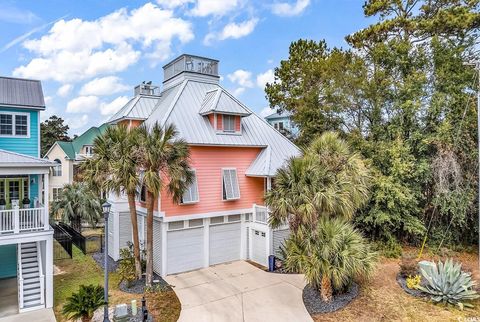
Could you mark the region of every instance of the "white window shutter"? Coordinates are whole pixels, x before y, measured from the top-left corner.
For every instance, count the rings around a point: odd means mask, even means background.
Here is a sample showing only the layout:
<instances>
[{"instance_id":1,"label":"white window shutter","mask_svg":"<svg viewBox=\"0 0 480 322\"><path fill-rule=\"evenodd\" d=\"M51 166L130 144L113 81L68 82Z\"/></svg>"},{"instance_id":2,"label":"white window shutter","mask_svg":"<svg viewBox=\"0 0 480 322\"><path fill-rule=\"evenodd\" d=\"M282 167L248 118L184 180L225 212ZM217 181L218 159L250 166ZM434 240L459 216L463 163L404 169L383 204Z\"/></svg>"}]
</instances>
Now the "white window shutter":
<instances>
[{"instance_id":1,"label":"white window shutter","mask_svg":"<svg viewBox=\"0 0 480 322\"><path fill-rule=\"evenodd\" d=\"M226 169L223 174L224 186L226 198L228 200L234 199L238 199L240 196L236 169Z\"/></svg>"},{"instance_id":2,"label":"white window shutter","mask_svg":"<svg viewBox=\"0 0 480 322\"><path fill-rule=\"evenodd\" d=\"M198 187L196 175L196 172L194 172L194 174L193 179L191 184L185 192L182 198L182 203L188 203L197 202L198 200Z\"/></svg>"}]
</instances>

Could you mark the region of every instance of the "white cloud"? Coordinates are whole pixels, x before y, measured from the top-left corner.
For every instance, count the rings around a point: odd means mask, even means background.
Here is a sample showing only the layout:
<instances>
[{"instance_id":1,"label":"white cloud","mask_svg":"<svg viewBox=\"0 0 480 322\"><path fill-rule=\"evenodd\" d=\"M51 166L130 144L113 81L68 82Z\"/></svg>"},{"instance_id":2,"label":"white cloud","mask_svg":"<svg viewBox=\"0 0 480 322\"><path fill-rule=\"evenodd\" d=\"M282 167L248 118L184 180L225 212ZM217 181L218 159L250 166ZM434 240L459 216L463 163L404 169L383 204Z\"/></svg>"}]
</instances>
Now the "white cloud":
<instances>
[{"instance_id":1,"label":"white cloud","mask_svg":"<svg viewBox=\"0 0 480 322\"><path fill-rule=\"evenodd\" d=\"M272 69L270 69L266 71L266 72L258 74L256 80L257 86L258 86L262 89L264 89L267 83L273 83L274 79L274 73Z\"/></svg>"},{"instance_id":2,"label":"white cloud","mask_svg":"<svg viewBox=\"0 0 480 322\"><path fill-rule=\"evenodd\" d=\"M195 3L195 0L157 0L156 2L162 7L164 8L173 9L178 7L182 7L190 3Z\"/></svg>"},{"instance_id":3,"label":"white cloud","mask_svg":"<svg viewBox=\"0 0 480 322\"><path fill-rule=\"evenodd\" d=\"M308 6L310 4L310 0L297 0L294 4L290 3L284 2L275 3L272 7L272 12L277 15L282 16L293 16L301 14Z\"/></svg>"},{"instance_id":4,"label":"white cloud","mask_svg":"<svg viewBox=\"0 0 480 322\"><path fill-rule=\"evenodd\" d=\"M93 95L98 96L109 95L117 93L122 92L130 88L130 87L122 83L122 81L119 77L113 76L106 76L108 77L96 78L94 79L84 85L83 86L80 91L80 95L85 96Z\"/></svg>"},{"instance_id":5,"label":"white cloud","mask_svg":"<svg viewBox=\"0 0 480 322\"><path fill-rule=\"evenodd\" d=\"M266 107L264 108L260 111L259 115L264 118L274 113L275 111L276 110L269 108L271 107Z\"/></svg>"},{"instance_id":6,"label":"white cloud","mask_svg":"<svg viewBox=\"0 0 480 322\"><path fill-rule=\"evenodd\" d=\"M197 0L196 6L191 10L191 14L195 16L205 17L211 15L218 16L222 16L234 10L239 8L242 4L240 0Z\"/></svg>"},{"instance_id":7,"label":"white cloud","mask_svg":"<svg viewBox=\"0 0 480 322\"><path fill-rule=\"evenodd\" d=\"M57 95L62 96L60 97L65 97L70 93L73 88L73 85L69 84L63 84L57 91Z\"/></svg>"},{"instance_id":8,"label":"white cloud","mask_svg":"<svg viewBox=\"0 0 480 322\"><path fill-rule=\"evenodd\" d=\"M245 88L243 87L238 87L240 88L235 88L237 89L233 90L232 94L236 97L239 97L245 90Z\"/></svg>"},{"instance_id":9,"label":"white cloud","mask_svg":"<svg viewBox=\"0 0 480 322\"><path fill-rule=\"evenodd\" d=\"M66 112L71 113L83 113L90 112L98 108L99 106L99 98L96 96L79 96L69 101L67 104Z\"/></svg>"},{"instance_id":10,"label":"white cloud","mask_svg":"<svg viewBox=\"0 0 480 322\"><path fill-rule=\"evenodd\" d=\"M52 101L52 97L50 96L45 96L44 99L45 105L49 105Z\"/></svg>"},{"instance_id":11,"label":"white cloud","mask_svg":"<svg viewBox=\"0 0 480 322\"><path fill-rule=\"evenodd\" d=\"M38 39L24 41L23 46L36 56L30 62L15 69L13 74L17 76L38 78L43 80L51 79L61 82L76 82L103 74L109 74L122 71L137 62L143 56L153 59L167 59L171 54L171 46L176 41L186 43L194 38L191 22L174 16L173 11L162 9L150 2L141 7L130 11L124 8L118 10L108 15L89 21L80 19L62 20L55 23L47 34Z\"/></svg>"},{"instance_id":12,"label":"white cloud","mask_svg":"<svg viewBox=\"0 0 480 322\"><path fill-rule=\"evenodd\" d=\"M233 22L226 25L224 27L220 32L212 32L207 34L204 39L204 44L208 45L216 40L237 39L244 37L252 33L254 29L258 22L258 18L254 18L238 23Z\"/></svg>"},{"instance_id":13,"label":"white cloud","mask_svg":"<svg viewBox=\"0 0 480 322\"><path fill-rule=\"evenodd\" d=\"M231 82L239 85L242 87L253 87L253 83L251 79L252 74L250 71L242 70L244 69L239 69L230 74L227 75L227 76Z\"/></svg>"},{"instance_id":14,"label":"white cloud","mask_svg":"<svg viewBox=\"0 0 480 322\"><path fill-rule=\"evenodd\" d=\"M72 130L83 128L88 123L89 119L89 118L88 114L84 114L79 117L71 118L66 118L65 120L65 124L68 124L69 128Z\"/></svg>"},{"instance_id":15,"label":"white cloud","mask_svg":"<svg viewBox=\"0 0 480 322\"><path fill-rule=\"evenodd\" d=\"M24 24L30 24L35 23L41 20L37 15L30 11L25 9L21 9L14 6L8 4L5 2L0 4L0 21L9 23Z\"/></svg>"},{"instance_id":16,"label":"white cloud","mask_svg":"<svg viewBox=\"0 0 480 322\"><path fill-rule=\"evenodd\" d=\"M129 101L129 98L125 96L119 96L111 102L109 103L102 103L100 106L100 113L103 115L111 115L116 112L122 107Z\"/></svg>"}]
</instances>

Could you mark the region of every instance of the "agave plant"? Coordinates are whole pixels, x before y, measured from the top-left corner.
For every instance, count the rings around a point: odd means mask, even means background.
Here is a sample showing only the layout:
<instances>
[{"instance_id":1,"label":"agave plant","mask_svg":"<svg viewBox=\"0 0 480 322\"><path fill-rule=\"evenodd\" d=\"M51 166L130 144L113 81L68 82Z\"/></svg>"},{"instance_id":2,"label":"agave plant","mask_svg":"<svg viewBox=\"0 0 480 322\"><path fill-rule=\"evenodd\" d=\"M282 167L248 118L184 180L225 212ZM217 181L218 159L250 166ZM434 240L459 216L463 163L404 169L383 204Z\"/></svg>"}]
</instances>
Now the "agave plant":
<instances>
[{"instance_id":1,"label":"agave plant","mask_svg":"<svg viewBox=\"0 0 480 322\"><path fill-rule=\"evenodd\" d=\"M430 294L431 300L437 303L456 305L461 309L465 307L473 307L473 305L463 302L465 301L472 300L480 297L480 295L472 288L477 284L472 279L470 273L464 272L461 269L461 263L454 263L452 259L448 259L443 264L440 260L437 265L421 268L421 273L428 283L426 286L419 286L418 289L429 294Z\"/></svg>"}]
</instances>

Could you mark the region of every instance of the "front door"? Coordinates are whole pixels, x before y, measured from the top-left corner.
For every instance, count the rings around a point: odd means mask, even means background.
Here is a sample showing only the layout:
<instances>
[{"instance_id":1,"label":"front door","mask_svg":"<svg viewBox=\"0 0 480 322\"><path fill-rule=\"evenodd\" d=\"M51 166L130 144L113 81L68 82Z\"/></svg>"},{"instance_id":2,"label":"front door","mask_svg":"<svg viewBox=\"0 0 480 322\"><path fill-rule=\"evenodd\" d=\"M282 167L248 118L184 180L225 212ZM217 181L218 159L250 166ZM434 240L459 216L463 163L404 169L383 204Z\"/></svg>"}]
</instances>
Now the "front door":
<instances>
[{"instance_id":1,"label":"front door","mask_svg":"<svg viewBox=\"0 0 480 322\"><path fill-rule=\"evenodd\" d=\"M9 178L0 180L0 191L1 197L4 197L6 202L6 208L9 209L16 205L21 206L22 201L24 197L28 197L28 178Z\"/></svg>"}]
</instances>

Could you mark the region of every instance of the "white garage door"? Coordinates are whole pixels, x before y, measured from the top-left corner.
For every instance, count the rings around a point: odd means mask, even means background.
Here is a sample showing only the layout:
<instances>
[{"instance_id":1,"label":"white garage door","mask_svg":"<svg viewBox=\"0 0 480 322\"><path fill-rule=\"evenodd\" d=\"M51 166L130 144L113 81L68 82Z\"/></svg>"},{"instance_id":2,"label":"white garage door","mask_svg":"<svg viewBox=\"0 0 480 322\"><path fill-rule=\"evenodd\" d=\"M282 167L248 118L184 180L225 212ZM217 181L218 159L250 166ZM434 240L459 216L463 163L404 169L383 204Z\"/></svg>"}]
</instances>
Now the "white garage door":
<instances>
[{"instance_id":1,"label":"white garage door","mask_svg":"<svg viewBox=\"0 0 480 322\"><path fill-rule=\"evenodd\" d=\"M126 248L128 242L132 242L132 227L130 215L129 213L125 213L121 212L123 213L119 213L119 245L120 249Z\"/></svg>"},{"instance_id":2,"label":"white garage door","mask_svg":"<svg viewBox=\"0 0 480 322\"><path fill-rule=\"evenodd\" d=\"M266 237L265 232L263 232L256 230L252 229L251 231L252 237L252 260L262 265L267 266L266 243Z\"/></svg>"},{"instance_id":3,"label":"white garage door","mask_svg":"<svg viewBox=\"0 0 480 322\"><path fill-rule=\"evenodd\" d=\"M167 274L177 273L197 269L203 267L203 227L199 228L187 229L167 232Z\"/></svg>"},{"instance_id":4,"label":"white garage door","mask_svg":"<svg viewBox=\"0 0 480 322\"><path fill-rule=\"evenodd\" d=\"M161 225L160 221L154 219L153 224L153 269L156 274L161 275L161 256L162 246L161 229Z\"/></svg>"},{"instance_id":5,"label":"white garage door","mask_svg":"<svg viewBox=\"0 0 480 322\"><path fill-rule=\"evenodd\" d=\"M210 265L212 265L232 261L240 259L241 245L241 223L236 223L232 224L223 224L210 226L209 239L210 239L209 260Z\"/></svg>"},{"instance_id":6,"label":"white garage door","mask_svg":"<svg viewBox=\"0 0 480 322\"><path fill-rule=\"evenodd\" d=\"M282 257L281 247L284 247L284 244L285 240L289 238L290 234L290 229L280 229L282 230L277 230L273 231L273 249L274 255L278 257Z\"/></svg>"}]
</instances>

